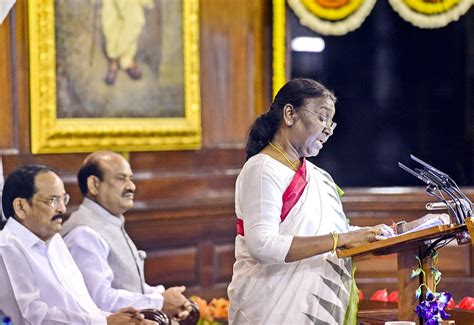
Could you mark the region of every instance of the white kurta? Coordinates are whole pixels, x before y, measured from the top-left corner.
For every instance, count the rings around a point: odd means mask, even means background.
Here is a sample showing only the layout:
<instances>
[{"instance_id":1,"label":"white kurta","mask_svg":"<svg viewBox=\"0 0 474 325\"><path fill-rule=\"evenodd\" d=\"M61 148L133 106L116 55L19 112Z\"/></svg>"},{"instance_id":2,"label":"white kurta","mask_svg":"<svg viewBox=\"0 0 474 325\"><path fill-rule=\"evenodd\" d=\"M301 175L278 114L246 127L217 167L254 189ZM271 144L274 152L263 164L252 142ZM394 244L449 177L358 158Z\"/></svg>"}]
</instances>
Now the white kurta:
<instances>
[{"instance_id":1,"label":"white kurta","mask_svg":"<svg viewBox=\"0 0 474 325\"><path fill-rule=\"evenodd\" d=\"M243 220L245 236L237 235L235 243L235 252L236 260L233 270L233 277L227 291L231 302L229 314L229 324L343 324L349 298L352 281L352 263L350 259L340 259L330 252L288 264L284 261L294 236L315 236L328 234L333 231L346 232L351 230L343 211L335 184L329 174L306 160L306 179L308 183L300 198L282 223L280 217L283 203L282 196L295 174L292 170L267 155L258 154L247 161L237 179L235 203L237 217Z\"/></svg>"},{"instance_id":2,"label":"white kurta","mask_svg":"<svg viewBox=\"0 0 474 325\"><path fill-rule=\"evenodd\" d=\"M14 324L106 324L106 313L99 310L90 297L81 274L59 234L54 235L48 242L44 242L13 218L9 218L5 227L0 233L0 309L12 318Z\"/></svg>"}]
</instances>

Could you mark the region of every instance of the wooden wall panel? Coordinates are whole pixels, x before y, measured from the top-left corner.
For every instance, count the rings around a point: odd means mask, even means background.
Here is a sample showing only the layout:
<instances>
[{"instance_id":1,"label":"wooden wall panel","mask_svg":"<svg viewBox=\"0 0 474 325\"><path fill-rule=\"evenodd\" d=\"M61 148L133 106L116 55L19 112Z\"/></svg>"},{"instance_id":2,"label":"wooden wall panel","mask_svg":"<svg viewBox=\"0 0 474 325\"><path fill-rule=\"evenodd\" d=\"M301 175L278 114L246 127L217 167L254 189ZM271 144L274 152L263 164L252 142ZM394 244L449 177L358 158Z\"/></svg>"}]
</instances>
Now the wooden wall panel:
<instances>
[{"instance_id":1,"label":"wooden wall panel","mask_svg":"<svg viewBox=\"0 0 474 325\"><path fill-rule=\"evenodd\" d=\"M29 116L28 53L27 16L27 0L19 0L15 4L4 22L0 27L0 113L2 125L0 129L0 154L13 155L23 152L29 152Z\"/></svg>"},{"instance_id":2,"label":"wooden wall panel","mask_svg":"<svg viewBox=\"0 0 474 325\"><path fill-rule=\"evenodd\" d=\"M180 198L192 198L204 196L213 196L213 191L218 191L225 189L232 188L235 182L236 175L209 172L207 173L182 175L184 174L178 174L164 175L160 178L156 178L139 180L141 187L138 192L138 199L147 200L152 200L157 197L157 193L162 193L166 191L166 195L168 199L172 200ZM138 173L135 177L140 176L144 176ZM148 191L143 189L151 189ZM219 196L219 193L214 194ZM156 182L156 179L160 181Z\"/></svg>"},{"instance_id":3,"label":"wooden wall panel","mask_svg":"<svg viewBox=\"0 0 474 325\"><path fill-rule=\"evenodd\" d=\"M14 9L16 14L15 30L16 62L15 72L17 83L18 130L18 148L20 153L29 155L31 151L30 150L29 100L29 48L28 44L29 40L28 29L28 23L27 19L28 15L28 9L27 0L21 0L16 2Z\"/></svg>"},{"instance_id":4,"label":"wooden wall panel","mask_svg":"<svg viewBox=\"0 0 474 325\"><path fill-rule=\"evenodd\" d=\"M235 257L234 250L235 245L230 243L226 244L221 244L217 245L216 250L216 254L214 266L214 270L216 270L215 275L215 281L218 283L228 283L232 277L232 270L233 272L232 266L235 261Z\"/></svg>"},{"instance_id":5,"label":"wooden wall panel","mask_svg":"<svg viewBox=\"0 0 474 325\"><path fill-rule=\"evenodd\" d=\"M369 277L380 278L394 277L394 272L397 268L397 254L392 254L390 255L382 256L363 260L356 263L356 276L359 278Z\"/></svg>"},{"instance_id":6,"label":"wooden wall panel","mask_svg":"<svg viewBox=\"0 0 474 325\"><path fill-rule=\"evenodd\" d=\"M472 255L472 246L468 245L458 246L455 240L452 243L439 250L439 257L438 268L442 271L443 275L451 277L465 277L474 276L473 271L471 267ZM473 295L474 293L474 286L473 289Z\"/></svg>"},{"instance_id":7,"label":"wooden wall panel","mask_svg":"<svg viewBox=\"0 0 474 325\"><path fill-rule=\"evenodd\" d=\"M223 168L231 169L240 168L245 159L245 155L242 149L222 148L209 148L205 147L200 150L188 151L154 152L135 152L130 154L130 161L135 171L145 170L146 171L167 172L180 171L188 173L194 173L205 166L209 169L214 170L221 169L221 166L226 166Z\"/></svg>"},{"instance_id":8,"label":"wooden wall panel","mask_svg":"<svg viewBox=\"0 0 474 325\"><path fill-rule=\"evenodd\" d=\"M149 284L153 285L164 284L166 285L179 283L186 286L197 286L199 283L198 253L196 247L189 247L191 248L171 249L168 250L164 249L147 253L146 266L145 278L150 279ZM174 272L168 272L171 268Z\"/></svg>"},{"instance_id":9,"label":"wooden wall panel","mask_svg":"<svg viewBox=\"0 0 474 325\"><path fill-rule=\"evenodd\" d=\"M13 74L11 61L12 43L10 30L11 20L11 16L7 16L4 22L0 26L0 118L0 154L5 153L13 153L15 146L15 135L13 119L15 115L14 108Z\"/></svg>"},{"instance_id":10,"label":"wooden wall panel","mask_svg":"<svg viewBox=\"0 0 474 325\"><path fill-rule=\"evenodd\" d=\"M262 55L263 20L269 21L269 8L270 1L238 1L200 0L201 28L201 55L202 83L205 87L202 92L202 105L207 108L202 114L202 121L204 129L203 136L204 146L215 147L231 146L242 147L249 127L254 118L256 111L261 111L264 103L262 98L270 96L269 88L262 85L263 80L260 76L264 62L269 62L270 52ZM264 88L269 93L263 94Z\"/></svg>"}]
</instances>

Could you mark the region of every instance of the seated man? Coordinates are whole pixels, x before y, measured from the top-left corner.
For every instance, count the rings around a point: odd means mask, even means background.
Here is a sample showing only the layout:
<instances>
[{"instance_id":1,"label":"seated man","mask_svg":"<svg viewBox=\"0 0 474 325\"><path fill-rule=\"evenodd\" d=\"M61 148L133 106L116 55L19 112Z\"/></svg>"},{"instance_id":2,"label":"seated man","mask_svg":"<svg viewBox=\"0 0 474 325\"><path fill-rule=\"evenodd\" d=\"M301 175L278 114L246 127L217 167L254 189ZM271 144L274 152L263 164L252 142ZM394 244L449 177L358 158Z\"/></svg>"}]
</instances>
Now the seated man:
<instances>
[{"instance_id":1,"label":"seated man","mask_svg":"<svg viewBox=\"0 0 474 325\"><path fill-rule=\"evenodd\" d=\"M184 287L175 287L164 290L163 286L151 287L144 282L144 264L145 252L138 250L124 228L124 213L133 206L134 194L136 187L132 180L133 176L129 163L119 154L106 151L100 151L91 154L86 158L78 173L78 181L80 189L85 198L77 211L73 212L70 218L65 222L62 232L66 244L83 275L90 294L97 305L103 310L114 311L122 307L131 305L140 308L156 308L161 309L170 317L184 318L189 314L190 303L183 295Z\"/></svg>"},{"instance_id":2,"label":"seated man","mask_svg":"<svg viewBox=\"0 0 474 325\"><path fill-rule=\"evenodd\" d=\"M49 167L38 165L28 165L14 171L7 178L4 185L2 200L4 214L7 219L6 225L0 233L0 309L12 318L12 324L156 324L144 319L137 309L131 307L122 309L113 315L100 310L89 295L82 276L59 233L69 197L60 178Z\"/></svg>"}]
</instances>

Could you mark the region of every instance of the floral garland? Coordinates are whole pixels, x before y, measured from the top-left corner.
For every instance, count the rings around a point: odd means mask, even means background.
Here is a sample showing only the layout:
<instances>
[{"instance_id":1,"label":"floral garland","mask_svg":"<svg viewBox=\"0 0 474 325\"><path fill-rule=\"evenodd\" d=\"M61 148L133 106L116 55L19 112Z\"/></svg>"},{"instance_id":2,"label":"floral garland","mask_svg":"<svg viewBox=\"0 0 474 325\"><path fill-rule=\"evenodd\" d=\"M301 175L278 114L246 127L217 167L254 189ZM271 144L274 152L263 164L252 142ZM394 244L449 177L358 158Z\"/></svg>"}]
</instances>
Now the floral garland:
<instances>
[{"instance_id":1,"label":"floral garland","mask_svg":"<svg viewBox=\"0 0 474 325\"><path fill-rule=\"evenodd\" d=\"M454 21L458 20L460 16L466 13L473 3L473 0L440 0L436 1L428 0L388 0L393 9L404 19L417 27L430 29L443 27Z\"/></svg>"},{"instance_id":2,"label":"floral garland","mask_svg":"<svg viewBox=\"0 0 474 325\"><path fill-rule=\"evenodd\" d=\"M301 0L305 7L318 17L327 20L335 21L345 19L353 13L360 7L363 0L352 0L354 1L346 0Z\"/></svg>"},{"instance_id":3,"label":"floral garland","mask_svg":"<svg viewBox=\"0 0 474 325\"><path fill-rule=\"evenodd\" d=\"M323 35L343 35L356 29L360 26L368 15L369 15L375 4L376 0L288 0L288 4L299 18L300 23Z\"/></svg>"}]
</instances>

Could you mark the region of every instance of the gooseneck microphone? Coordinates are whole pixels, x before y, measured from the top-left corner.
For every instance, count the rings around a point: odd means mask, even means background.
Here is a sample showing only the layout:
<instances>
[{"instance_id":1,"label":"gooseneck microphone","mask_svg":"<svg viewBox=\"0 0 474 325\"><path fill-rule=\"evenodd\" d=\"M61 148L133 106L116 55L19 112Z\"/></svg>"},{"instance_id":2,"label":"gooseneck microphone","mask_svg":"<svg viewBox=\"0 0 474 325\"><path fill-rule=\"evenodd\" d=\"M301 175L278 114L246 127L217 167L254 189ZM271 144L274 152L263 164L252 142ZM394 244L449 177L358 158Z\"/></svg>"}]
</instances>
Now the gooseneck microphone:
<instances>
[{"instance_id":1,"label":"gooseneck microphone","mask_svg":"<svg viewBox=\"0 0 474 325\"><path fill-rule=\"evenodd\" d=\"M472 203L466 195L462 192L454 181L448 175L416 157L410 154L411 159L420 164L423 168L416 168L412 169L399 162L399 167L403 169L420 180L427 184L426 192L437 198L442 202L427 203L426 208L428 210L448 209L448 210L452 216L453 214L457 225L464 224L467 217L472 217Z\"/></svg>"}]
</instances>

